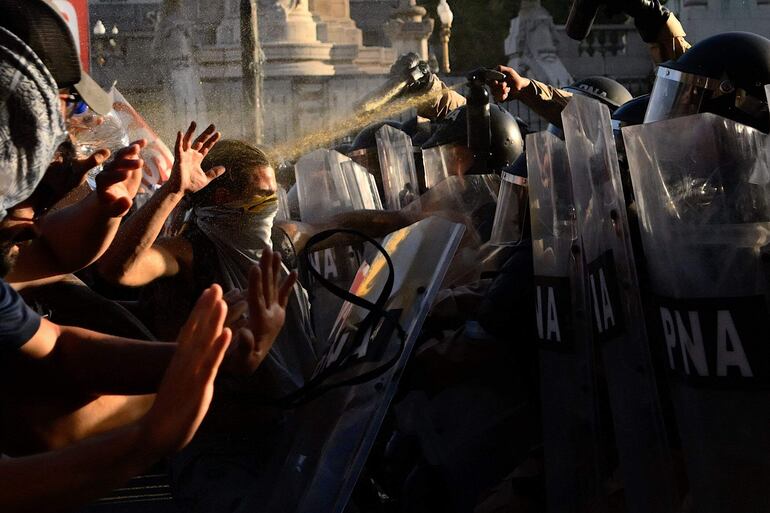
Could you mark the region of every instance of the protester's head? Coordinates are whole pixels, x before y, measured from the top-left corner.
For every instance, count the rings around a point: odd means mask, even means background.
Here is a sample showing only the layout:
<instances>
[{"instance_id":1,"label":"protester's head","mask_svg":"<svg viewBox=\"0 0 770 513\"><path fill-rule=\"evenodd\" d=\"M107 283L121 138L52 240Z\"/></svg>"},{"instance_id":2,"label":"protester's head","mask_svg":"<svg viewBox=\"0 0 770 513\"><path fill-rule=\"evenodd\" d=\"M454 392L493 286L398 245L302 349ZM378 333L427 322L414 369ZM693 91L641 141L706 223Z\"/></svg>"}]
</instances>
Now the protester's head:
<instances>
[{"instance_id":1,"label":"protester's head","mask_svg":"<svg viewBox=\"0 0 770 513\"><path fill-rule=\"evenodd\" d=\"M235 140L220 140L211 150L203 160L202 167L205 171L217 166L222 166L227 170L224 174L214 180L206 187L193 195L193 205L198 206L220 206L227 205L240 206L248 209L254 202L258 203L260 199L274 195L277 189L275 172L265 152L261 149L244 142Z\"/></svg>"},{"instance_id":2,"label":"protester's head","mask_svg":"<svg viewBox=\"0 0 770 513\"><path fill-rule=\"evenodd\" d=\"M35 218L41 213L36 211L36 202L32 197L52 159L57 148L67 136L60 108L57 85L49 71L35 53L14 34L0 27L0 97L4 99L0 106L0 273L7 273L11 265L16 242L26 238L33 234Z\"/></svg>"}]
</instances>

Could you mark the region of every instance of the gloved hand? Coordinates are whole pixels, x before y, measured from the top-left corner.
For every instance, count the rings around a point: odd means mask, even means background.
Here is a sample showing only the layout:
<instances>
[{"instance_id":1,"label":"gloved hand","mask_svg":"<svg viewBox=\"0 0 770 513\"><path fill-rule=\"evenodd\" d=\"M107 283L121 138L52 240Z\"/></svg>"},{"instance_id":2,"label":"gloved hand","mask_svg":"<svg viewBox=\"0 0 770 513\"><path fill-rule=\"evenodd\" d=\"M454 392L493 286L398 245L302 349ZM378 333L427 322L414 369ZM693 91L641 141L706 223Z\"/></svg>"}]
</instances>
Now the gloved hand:
<instances>
[{"instance_id":1,"label":"gloved hand","mask_svg":"<svg viewBox=\"0 0 770 513\"><path fill-rule=\"evenodd\" d=\"M428 63L420 59L419 55L413 52L409 52L400 56L390 69L390 75L392 79L402 79L406 84L404 94L418 94L429 91L434 74L431 71Z\"/></svg>"},{"instance_id":2,"label":"gloved hand","mask_svg":"<svg viewBox=\"0 0 770 513\"><path fill-rule=\"evenodd\" d=\"M664 7L659 0L624 0L612 6L608 5L608 11L613 12L621 11L634 18L635 25L643 40L649 45L653 60L657 63L678 58L691 46L685 39L686 34L681 24L674 14Z\"/></svg>"}]
</instances>

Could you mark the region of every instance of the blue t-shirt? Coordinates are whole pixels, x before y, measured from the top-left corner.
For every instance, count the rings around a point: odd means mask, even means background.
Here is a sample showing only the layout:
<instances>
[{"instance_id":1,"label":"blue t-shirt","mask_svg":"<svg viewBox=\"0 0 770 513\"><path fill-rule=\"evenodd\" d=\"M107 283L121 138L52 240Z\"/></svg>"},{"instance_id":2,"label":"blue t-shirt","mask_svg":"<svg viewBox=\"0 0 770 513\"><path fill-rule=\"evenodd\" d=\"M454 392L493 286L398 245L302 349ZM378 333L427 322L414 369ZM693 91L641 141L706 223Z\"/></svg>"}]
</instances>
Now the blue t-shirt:
<instances>
[{"instance_id":1,"label":"blue t-shirt","mask_svg":"<svg viewBox=\"0 0 770 513\"><path fill-rule=\"evenodd\" d=\"M18 349L33 337L39 328L41 320L39 315L26 305L20 295L4 280L0 279L0 355Z\"/></svg>"}]
</instances>

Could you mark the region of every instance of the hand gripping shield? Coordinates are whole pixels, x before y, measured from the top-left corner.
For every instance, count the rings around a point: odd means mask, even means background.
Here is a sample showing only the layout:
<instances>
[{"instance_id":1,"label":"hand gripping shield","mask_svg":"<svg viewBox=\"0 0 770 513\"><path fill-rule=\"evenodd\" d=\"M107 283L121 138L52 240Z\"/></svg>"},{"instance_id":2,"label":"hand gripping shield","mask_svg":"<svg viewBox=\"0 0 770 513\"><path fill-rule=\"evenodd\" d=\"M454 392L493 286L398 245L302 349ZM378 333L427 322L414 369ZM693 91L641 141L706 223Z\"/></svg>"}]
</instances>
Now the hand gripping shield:
<instances>
[{"instance_id":1,"label":"hand gripping shield","mask_svg":"<svg viewBox=\"0 0 770 513\"><path fill-rule=\"evenodd\" d=\"M390 210L398 210L406 206L419 196L419 183L417 177L412 142L408 135L400 130L386 124L377 131L376 136L386 207Z\"/></svg>"},{"instance_id":2,"label":"hand gripping shield","mask_svg":"<svg viewBox=\"0 0 770 513\"><path fill-rule=\"evenodd\" d=\"M533 258L535 276L536 322L540 354L542 410L547 506L548 512L581 512L590 507L599 507L598 511L603 511L603 488L607 475L601 431L593 351L585 314L576 310L583 288L580 276L582 265L580 254L573 254L572 248L576 235L575 217L568 159L564 142L549 131L527 135L527 163L529 171L529 200L531 215Z\"/></svg>"},{"instance_id":3,"label":"hand gripping shield","mask_svg":"<svg viewBox=\"0 0 770 513\"><path fill-rule=\"evenodd\" d=\"M603 364L609 395L616 443L628 512L669 512L673 510L673 477L671 459L645 326L644 315L634 261L617 156L608 108L597 101L576 95L561 113L572 178L578 233L578 246L586 263L582 273L582 279L587 289L582 299L589 302L580 307L589 314L592 327L591 334Z\"/></svg>"},{"instance_id":4,"label":"hand gripping shield","mask_svg":"<svg viewBox=\"0 0 770 513\"><path fill-rule=\"evenodd\" d=\"M714 114L701 114L622 129L640 216L642 239L655 299L655 343L659 344L671 377L672 396L695 507L700 513L770 511L770 360L770 330L768 326L768 244L770 240L770 168L767 135Z\"/></svg>"},{"instance_id":5,"label":"hand gripping shield","mask_svg":"<svg viewBox=\"0 0 770 513\"><path fill-rule=\"evenodd\" d=\"M387 370L374 379L331 389L292 411L289 423L284 430L285 439L275 443L279 449L271 467L257 475L253 495L242 502L238 512L264 511L271 513L341 513L345 508L376 437L422 326L462 236L462 226L437 217L431 217L389 235L382 244L393 264L394 272L391 292L383 306L398 322L403 331L403 339L389 324L375 326L355 345L357 331L368 313L364 308L346 303L338 318L329 347L318 366L314 378L337 366L342 369L333 380L337 383L355 379L388 362ZM390 272L386 259L380 254L362 268L350 292L374 303L386 285Z\"/></svg>"}]
</instances>

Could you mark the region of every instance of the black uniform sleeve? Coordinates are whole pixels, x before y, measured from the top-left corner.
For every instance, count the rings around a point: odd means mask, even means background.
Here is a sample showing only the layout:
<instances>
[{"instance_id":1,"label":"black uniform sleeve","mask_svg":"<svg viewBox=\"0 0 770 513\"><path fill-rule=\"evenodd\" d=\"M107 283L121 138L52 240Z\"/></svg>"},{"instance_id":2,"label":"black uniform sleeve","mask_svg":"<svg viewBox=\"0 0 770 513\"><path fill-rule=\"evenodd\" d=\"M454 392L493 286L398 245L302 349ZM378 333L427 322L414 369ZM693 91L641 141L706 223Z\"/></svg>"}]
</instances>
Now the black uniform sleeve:
<instances>
[{"instance_id":1,"label":"black uniform sleeve","mask_svg":"<svg viewBox=\"0 0 770 513\"><path fill-rule=\"evenodd\" d=\"M40 316L27 306L17 292L3 280L0 280L0 356L7 353L18 349L31 339L40 327Z\"/></svg>"}]
</instances>

